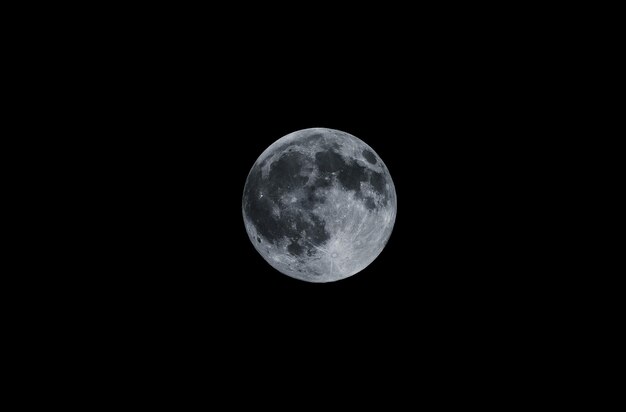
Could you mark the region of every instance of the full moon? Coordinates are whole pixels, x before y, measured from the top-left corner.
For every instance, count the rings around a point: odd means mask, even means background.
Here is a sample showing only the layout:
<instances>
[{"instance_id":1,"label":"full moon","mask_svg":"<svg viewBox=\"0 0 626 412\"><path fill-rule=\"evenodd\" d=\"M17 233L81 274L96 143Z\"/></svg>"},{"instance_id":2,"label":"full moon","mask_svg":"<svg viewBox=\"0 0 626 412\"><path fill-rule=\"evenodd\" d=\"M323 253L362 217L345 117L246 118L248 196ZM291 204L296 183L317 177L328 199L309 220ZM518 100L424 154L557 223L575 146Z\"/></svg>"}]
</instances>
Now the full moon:
<instances>
[{"instance_id":1,"label":"full moon","mask_svg":"<svg viewBox=\"0 0 626 412\"><path fill-rule=\"evenodd\" d=\"M250 240L261 256L273 267L285 275L308 282L331 282L347 278L366 268L382 251L391 235L397 212L397 199L394 185L386 166L373 149L356 137L345 132L324 128L311 128L293 132L281 138L268 147L253 164L246 181L242 201L243 220Z\"/></svg>"}]
</instances>

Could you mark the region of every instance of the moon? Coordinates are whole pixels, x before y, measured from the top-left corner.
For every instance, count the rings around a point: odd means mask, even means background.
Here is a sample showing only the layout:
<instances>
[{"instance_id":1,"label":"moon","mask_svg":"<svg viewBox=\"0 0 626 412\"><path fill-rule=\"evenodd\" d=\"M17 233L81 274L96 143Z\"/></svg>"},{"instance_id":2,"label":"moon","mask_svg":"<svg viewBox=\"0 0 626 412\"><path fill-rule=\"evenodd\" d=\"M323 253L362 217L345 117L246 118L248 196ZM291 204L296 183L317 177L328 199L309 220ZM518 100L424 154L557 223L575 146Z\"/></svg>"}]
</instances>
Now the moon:
<instances>
[{"instance_id":1,"label":"moon","mask_svg":"<svg viewBox=\"0 0 626 412\"><path fill-rule=\"evenodd\" d=\"M395 187L387 167L374 150L361 140L346 132L325 128L310 128L293 132L277 140L262 153L252 167L246 180L242 200L242 209L244 224L249 237L256 250L270 265L285 275L308 282L331 282L347 278L361 271L374 261L384 248L392 232L397 212L397 201Z\"/></svg>"}]
</instances>

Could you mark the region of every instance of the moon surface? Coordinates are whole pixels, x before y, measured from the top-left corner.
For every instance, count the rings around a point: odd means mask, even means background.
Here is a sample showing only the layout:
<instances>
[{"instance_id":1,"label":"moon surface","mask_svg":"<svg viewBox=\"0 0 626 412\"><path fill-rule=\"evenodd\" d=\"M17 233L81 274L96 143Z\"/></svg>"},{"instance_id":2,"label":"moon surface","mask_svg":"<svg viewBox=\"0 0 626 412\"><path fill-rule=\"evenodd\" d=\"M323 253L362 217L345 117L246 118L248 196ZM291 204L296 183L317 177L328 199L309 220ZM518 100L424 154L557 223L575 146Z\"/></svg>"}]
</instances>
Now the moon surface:
<instances>
[{"instance_id":1,"label":"moon surface","mask_svg":"<svg viewBox=\"0 0 626 412\"><path fill-rule=\"evenodd\" d=\"M261 256L273 267L285 275L308 282L332 282L352 276L367 267L381 253L391 234L397 213L397 199L394 185L386 166L373 149L356 137L341 131L324 128L311 128L293 132L281 138L268 147L255 162L246 180L242 201L243 217L246 230L252 243Z\"/></svg>"}]
</instances>

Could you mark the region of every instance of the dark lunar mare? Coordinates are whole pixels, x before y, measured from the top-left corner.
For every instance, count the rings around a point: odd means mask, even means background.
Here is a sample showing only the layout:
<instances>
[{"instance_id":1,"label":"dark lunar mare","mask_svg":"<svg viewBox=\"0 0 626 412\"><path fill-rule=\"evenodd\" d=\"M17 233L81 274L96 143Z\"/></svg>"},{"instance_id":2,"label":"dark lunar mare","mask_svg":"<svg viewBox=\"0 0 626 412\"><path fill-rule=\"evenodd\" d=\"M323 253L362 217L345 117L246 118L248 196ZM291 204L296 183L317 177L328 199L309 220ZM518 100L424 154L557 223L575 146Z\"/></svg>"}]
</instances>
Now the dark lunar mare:
<instances>
[{"instance_id":1,"label":"dark lunar mare","mask_svg":"<svg viewBox=\"0 0 626 412\"><path fill-rule=\"evenodd\" d=\"M325 200L322 196L315 193L315 185L305 186L310 177L301 175L302 170L308 163L306 156L297 152L285 152L271 166L267 180L262 178L261 167L256 167L251 171L244 189L244 211L249 220L253 223L258 233L267 241L275 245L282 239L290 239L287 250L294 256L303 256L306 251L309 256L313 247L311 244L298 244L302 232L306 232L306 240L315 245L321 245L330 239L330 235L325 229L323 221L316 216L308 213L316 204ZM305 194L296 208L281 204L280 197L284 194L302 187L306 187ZM273 212L276 206L280 212L280 217Z\"/></svg>"},{"instance_id":2,"label":"dark lunar mare","mask_svg":"<svg viewBox=\"0 0 626 412\"><path fill-rule=\"evenodd\" d=\"M383 204L387 204L388 198L385 176L381 173L373 171L353 161L346 161L346 159L333 149L329 149L315 154L316 163L319 169L321 180L328 177L332 177L334 172L337 177L337 179L344 188L355 192L355 197L359 199L364 199L364 195L361 191L361 182L365 182L369 181L376 192L380 194L383 200ZM369 198L365 201L368 209L372 210L376 207L372 199ZM369 163L375 163L376 159L371 152L364 150L364 156L366 151L372 156L374 161Z\"/></svg>"},{"instance_id":3,"label":"dark lunar mare","mask_svg":"<svg viewBox=\"0 0 626 412\"><path fill-rule=\"evenodd\" d=\"M356 192L357 198L362 198L361 187L361 182L366 182L368 179L368 169L355 162L351 164L346 164L346 167L341 170L338 175L338 179L342 185L346 190L351 190Z\"/></svg>"},{"instance_id":4,"label":"dark lunar mare","mask_svg":"<svg viewBox=\"0 0 626 412\"><path fill-rule=\"evenodd\" d=\"M289 192L306 184L309 178L300 174L306 161L305 156L299 152L283 153L283 155L271 165L267 186L268 194L274 199L282 194Z\"/></svg>"},{"instance_id":5,"label":"dark lunar mare","mask_svg":"<svg viewBox=\"0 0 626 412\"><path fill-rule=\"evenodd\" d=\"M336 152L337 151L331 149L319 152L315 154L316 163L321 174L325 176L334 172L338 172L341 168L346 166L346 165L341 155Z\"/></svg>"},{"instance_id":6,"label":"dark lunar mare","mask_svg":"<svg viewBox=\"0 0 626 412\"><path fill-rule=\"evenodd\" d=\"M376 172L372 171L369 177L369 181L375 191L380 194L383 200L383 204L387 205L389 198L389 193L387 189L385 176L381 173Z\"/></svg>"},{"instance_id":7,"label":"dark lunar mare","mask_svg":"<svg viewBox=\"0 0 626 412\"><path fill-rule=\"evenodd\" d=\"M364 149L362 153L364 157L368 162L372 164L376 164L377 163L376 156L370 151L366 149Z\"/></svg>"},{"instance_id":8,"label":"dark lunar mare","mask_svg":"<svg viewBox=\"0 0 626 412\"><path fill-rule=\"evenodd\" d=\"M366 207L368 210L372 210L376 209L376 204L373 198L369 197L366 197L364 202Z\"/></svg>"}]
</instances>

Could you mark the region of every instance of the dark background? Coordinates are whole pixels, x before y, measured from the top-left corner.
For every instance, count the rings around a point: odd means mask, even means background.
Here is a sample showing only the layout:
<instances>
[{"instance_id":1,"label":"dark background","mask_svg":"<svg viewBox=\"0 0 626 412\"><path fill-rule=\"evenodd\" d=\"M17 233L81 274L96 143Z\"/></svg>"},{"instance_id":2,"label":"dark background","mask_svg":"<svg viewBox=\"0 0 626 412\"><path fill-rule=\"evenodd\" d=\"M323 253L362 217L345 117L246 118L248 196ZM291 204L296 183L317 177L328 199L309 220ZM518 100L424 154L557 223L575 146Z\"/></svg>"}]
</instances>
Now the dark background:
<instances>
[{"instance_id":1,"label":"dark background","mask_svg":"<svg viewBox=\"0 0 626 412\"><path fill-rule=\"evenodd\" d=\"M543 203L528 195L529 183L545 150L542 120L549 115L550 91L539 88L550 69L525 57L526 46L515 31L506 33L501 26L489 29L440 21L436 24L397 24L383 34L369 26L340 30L341 25L297 25L305 35L291 42L284 22L274 26L279 30L259 30L242 36L208 24L177 24L170 29L157 22L158 30L143 29L112 41L110 36L92 42L77 72L88 80L81 94L99 99L99 105L83 107L86 129L98 136L85 162L97 161L103 193L96 195L97 219L103 245L89 261L99 275L84 281L90 290L82 298L101 302L100 319L144 343L159 341L189 345L193 354L207 345L254 359L264 346L281 349L281 356L342 353L352 346L374 351L381 341L388 356L414 356L416 346L428 351L495 350L505 342L525 340L518 332L532 323L554 285L547 282L536 258L550 252L545 245L534 242L535 218ZM361 273L336 283L311 284L289 278L272 269L256 251L245 233L241 212L241 197L247 174L257 157L274 141L297 129L326 126L350 133L367 142L385 162L397 188L398 212L393 233L381 255Z\"/></svg>"},{"instance_id":2,"label":"dark background","mask_svg":"<svg viewBox=\"0 0 626 412\"><path fill-rule=\"evenodd\" d=\"M438 59L435 54L409 59L386 57L384 66L371 66L348 53L327 56L314 54L295 57L278 51L249 66L242 62L212 69L208 60L178 62L182 67L164 66L154 73L140 72L120 100L130 119L118 141L133 176L123 182L128 201L122 210L132 236L121 241L129 243L130 277L125 279L138 303L195 322L208 318L230 325L267 324L283 329L308 328L310 323L328 328L385 326L398 321L405 325L449 323L467 317L501 322L503 316L516 315L514 304L529 279L521 274L525 266L518 249L522 237L515 234L525 217L519 179L525 171L515 168L524 145L532 143L524 133L524 108L515 97L520 88L505 70L493 74L488 54L479 68L472 68L461 58ZM398 198L398 213L392 237L380 257L360 274L333 284L310 284L288 278L271 268L256 252L245 233L241 213L241 196L247 173L258 156L272 142L290 132L307 127L329 127L349 132L367 142L383 158L395 182Z\"/></svg>"},{"instance_id":3,"label":"dark background","mask_svg":"<svg viewBox=\"0 0 626 412\"><path fill-rule=\"evenodd\" d=\"M567 351L570 341L554 339L568 323L577 331L579 318L565 298L586 303L584 295L569 292L573 276L562 267L562 261L577 262L576 256L560 259L561 237L577 231L577 217L564 217L569 205L552 201L571 178L571 169L557 167L561 158L584 162L566 151L573 139L562 130L564 124L577 125L560 103L576 96L578 79L567 76L568 64L553 64L569 43L576 54L584 36L574 41L553 23L568 20L562 7L551 16L546 10L524 12L443 5L441 10L368 8L363 4L344 13L313 7L301 11L235 4L236 10L179 10L154 4L137 10L125 8L64 13L71 24L42 15L53 31L34 34L33 45L22 50L36 62L22 62L30 89L21 96L48 116L32 115L25 124L43 126L44 133L24 131L26 145L40 151L48 162L36 178L48 187L32 210L51 230L23 232L50 251L45 255L33 253L23 261L41 263L45 267L21 278L44 297L32 308L34 323L23 321L23 329L38 331L31 351L59 363L49 370L55 383L74 360L77 379L93 387L92 375L102 376L104 399L121 387L141 396L143 386L153 393L141 399L159 399L177 385L189 392L208 393L209 402L226 387L239 392L228 400L257 401L247 387L273 387L265 396L304 392L302 404L338 389L355 400L385 395L384 382L392 385L394 394L384 404L403 395L422 403L422 393L436 393L437 400L466 400L521 388L513 400L523 399L538 386L551 392L557 370L567 373L579 367ZM248 240L241 214L241 197L247 173L262 151L285 134L308 127L330 127L350 133L367 142L385 162L397 188L398 212L393 233L381 255L362 272L333 284L311 284L289 278L270 268ZM28 299L10 309L12 316L31 305ZM353 380L361 384L358 394L343 388Z\"/></svg>"}]
</instances>

